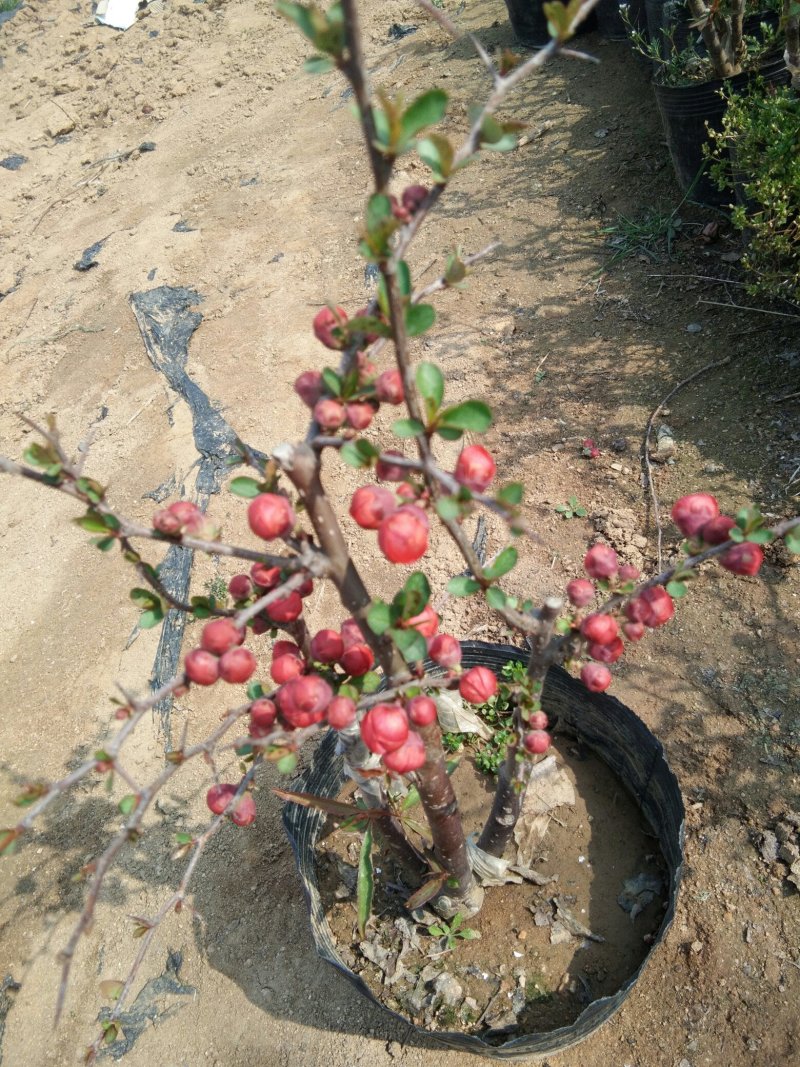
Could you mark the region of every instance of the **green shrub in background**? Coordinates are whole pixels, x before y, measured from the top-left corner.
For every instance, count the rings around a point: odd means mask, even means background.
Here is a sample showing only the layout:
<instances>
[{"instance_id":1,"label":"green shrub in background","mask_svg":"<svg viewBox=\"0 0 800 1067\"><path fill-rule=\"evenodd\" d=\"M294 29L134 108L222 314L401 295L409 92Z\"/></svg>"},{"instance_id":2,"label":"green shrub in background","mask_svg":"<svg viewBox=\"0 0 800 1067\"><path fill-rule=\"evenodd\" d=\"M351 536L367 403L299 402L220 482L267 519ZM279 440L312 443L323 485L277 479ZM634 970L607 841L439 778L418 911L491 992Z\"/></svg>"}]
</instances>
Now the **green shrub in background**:
<instances>
[{"instance_id":1,"label":"green shrub in background","mask_svg":"<svg viewBox=\"0 0 800 1067\"><path fill-rule=\"evenodd\" d=\"M784 299L800 305L800 96L789 87L774 87L757 81L746 95L729 94L728 105L721 132L712 132L713 144L711 173L722 189L736 182L738 203L732 213L733 225L749 234L744 263L751 275L748 290L751 294Z\"/></svg>"}]
</instances>

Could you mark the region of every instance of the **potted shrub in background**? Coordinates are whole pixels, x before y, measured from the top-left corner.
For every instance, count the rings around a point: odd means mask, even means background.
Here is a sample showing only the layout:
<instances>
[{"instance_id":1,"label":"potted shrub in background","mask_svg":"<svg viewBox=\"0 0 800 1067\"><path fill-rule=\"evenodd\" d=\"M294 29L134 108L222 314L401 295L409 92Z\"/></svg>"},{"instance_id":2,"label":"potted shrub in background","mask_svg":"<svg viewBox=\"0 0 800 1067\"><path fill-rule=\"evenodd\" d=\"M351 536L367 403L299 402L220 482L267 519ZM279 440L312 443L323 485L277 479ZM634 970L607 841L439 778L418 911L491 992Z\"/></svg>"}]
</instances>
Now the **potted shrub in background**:
<instances>
[{"instance_id":1,"label":"potted shrub in background","mask_svg":"<svg viewBox=\"0 0 800 1067\"><path fill-rule=\"evenodd\" d=\"M294 387L311 412L305 440L279 445L266 457L242 446L232 462L252 469L231 482L231 491L248 501L246 518L257 548L221 540L213 519L189 501L176 501L154 513L150 526L130 521L109 504L107 488L85 473L86 447L72 460L51 421L18 462L0 457L0 469L72 497L83 511L76 521L102 553L119 550L142 584L131 591L143 628L158 625L169 607L205 620L198 644L186 654L180 674L142 699L123 692L112 715L118 730L105 745L56 783L31 783L19 799L26 812L16 825L0 832L0 853L14 849L57 798L99 774L116 790L124 823L101 854L83 869L90 883L83 909L62 956L61 1009L75 947L89 927L107 873L129 842L137 840L161 789L190 761L209 764L208 806L214 817L201 834L179 836L176 858L187 862L179 883L154 916L135 920L141 947L125 982L113 983L116 1002L89 1054L114 1041L143 956L167 914L184 906L194 871L210 838L229 822L244 828L257 820L251 784L264 758L291 775L304 743L331 730L362 804L332 807L328 797L290 796L291 801L366 822L359 907L368 910L372 877L367 842L374 831L414 890L410 904L436 907L448 944L463 938L464 918L480 913L487 863L502 883L508 864L504 859L536 761L550 746L547 687L563 663L573 667L587 693L604 694L627 644L668 623L692 579L706 563L746 577L757 574L765 557L762 546L781 537L792 552L800 550L800 518L767 526L753 507L725 517L713 496L698 492L677 500L671 516L685 540L675 565L646 580L607 545L595 544L563 594L537 603L507 587L520 555L514 542L530 533L521 509L524 489L520 483L498 484L495 459L481 444L465 444L451 464L438 459L439 446L488 429L492 413L479 397L449 404L443 374L433 361L415 361L408 340L426 334L437 317L429 298L460 283L480 256L450 255L439 279L415 290L405 253L458 170L482 151L513 148L516 125L494 117L509 91L559 50L581 13L577 4L548 6L555 39L538 54L503 74L482 54L493 76L492 94L471 116L467 139L457 148L435 128L447 112L447 94L432 88L412 100L371 94L365 75L355 2L344 0L326 10L282 1L280 8L315 46L309 70L338 68L352 84L372 180L359 243L360 254L380 273L377 297L352 317L334 302L314 316L313 333L338 364L302 371ZM450 634L442 633L423 559L448 538L468 570L447 583L452 596L478 596L525 642L525 670L510 682L511 729L497 785L477 843L468 843L443 752L434 694L450 691L469 705L482 705L498 694L498 675ZM219 687L227 708L221 721L206 737L182 736L153 781L141 782L128 764L125 744L153 706L192 687ZM231 575L224 603L210 596L178 601L137 547L148 540L244 562L249 571ZM374 596L351 551L322 479L341 462L362 471L367 479L349 501L350 518L378 544L374 557L405 568L390 603ZM466 536L463 522L481 508L503 520L508 542L487 565ZM346 617L312 633L303 618L303 601L322 580L334 585ZM414 150L431 170L432 184L389 192L395 160ZM229 745L246 765L236 781L221 781L214 761ZM270 645L269 682L250 646L257 637L280 630L290 638ZM410 832L405 803L412 792L426 819L420 836ZM375 416L403 406L403 416L375 434ZM611 702L596 730L611 735L619 725ZM225 685L247 685L240 703L230 708ZM411 444L409 456L384 442ZM448 28L447 18L425 5Z\"/></svg>"}]
</instances>

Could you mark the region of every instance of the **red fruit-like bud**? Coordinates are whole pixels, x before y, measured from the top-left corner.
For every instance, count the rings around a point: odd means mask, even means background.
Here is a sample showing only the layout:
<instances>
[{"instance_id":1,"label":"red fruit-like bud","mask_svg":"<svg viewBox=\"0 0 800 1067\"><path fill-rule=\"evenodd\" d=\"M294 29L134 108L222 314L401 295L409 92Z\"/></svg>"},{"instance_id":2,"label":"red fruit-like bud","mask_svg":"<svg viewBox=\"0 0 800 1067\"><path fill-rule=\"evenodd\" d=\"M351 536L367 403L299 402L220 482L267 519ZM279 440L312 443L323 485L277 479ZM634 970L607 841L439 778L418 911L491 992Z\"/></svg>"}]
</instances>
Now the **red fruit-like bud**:
<instances>
[{"instance_id":1,"label":"red fruit-like bud","mask_svg":"<svg viewBox=\"0 0 800 1067\"><path fill-rule=\"evenodd\" d=\"M281 571L279 567L271 566L261 563L254 563L249 573L254 584L258 586L261 590L269 590L276 587L281 582Z\"/></svg>"},{"instance_id":2,"label":"red fruit-like bud","mask_svg":"<svg viewBox=\"0 0 800 1067\"><path fill-rule=\"evenodd\" d=\"M235 601L240 601L248 599L252 592L252 582L248 575L243 574L239 574L232 577L228 584L228 591Z\"/></svg>"},{"instance_id":3,"label":"red fruit-like bud","mask_svg":"<svg viewBox=\"0 0 800 1067\"><path fill-rule=\"evenodd\" d=\"M353 677L361 677L371 669L374 663L374 654L368 645L364 643L352 645L344 651L339 661L344 670Z\"/></svg>"},{"instance_id":4,"label":"red fruit-like bud","mask_svg":"<svg viewBox=\"0 0 800 1067\"><path fill-rule=\"evenodd\" d=\"M378 460L376 467L376 476L380 481L400 482L404 482L408 474L408 468L403 467L384 460ZM404 458L402 453L396 450L387 450L383 455L390 456L396 456Z\"/></svg>"},{"instance_id":5,"label":"red fruit-like bud","mask_svg":"<svg viewBox=\"0 0 800 1067\"><path fill-rule=\"evenodd\" d=\"M415 501L418 499L419 493L416 487L411 483L403 482L395 489L396 495L406 501Z\"/></svg>"},{"instance_id":6,"label":"red fruit-like bud","mask_svg":"<svg viewBox=\"0 0 800 1067\"><path fill-rule=\"evenodd\" d=\"M177 536L182 531L182 522L168 509L161 509L154 513L152 520L153 528L163 534L170 536Z\"/></svg>"},{"instance_id":7,"label":"red fruit-like bud","mask_svg":"<svg viewBox=\"0 0 800 1067\"><path fill-rule=\"evenodd\" d=\"M323 381L320 371L310 370L301 374L296 380L294 384L294 390L308 407L313 408L320 399L323 392Z\"/></svg>"},{"instance_id":8,"label":"red fruit-like bud","mask_svg":"<svg viewBox=\"0 0 800 1067\"><path fill-rule=\"evenodd\" d=\"M367 345L374 343L378 339L379 335L374 333L368 333L364 335L364 339ZM365 307L357 311L354 318L366 318L370 317L369 308Z\"/></svg>"},{"instance_id":9,"label":"red fruit-like bud","mask_svg":"<svg viewBox=\"0 0 800 1067\"><path fill-rule=\"evenodd\" d=\"M207 791L206 802L210 810L215 814L222 814L227 808L235 794L237 789L236 785L230 784L219 784L213 786Z\"/></svg>"},{"instance_id":10,"label":"red fruit-like bud","mask_svg":"<svg viewBox=\"0 0 800 1067\"><path fill-rule=\"evenodd\" d=\"M281 715L292 728L302 728L322 721L333 696L331 688L326 681L316 674L308 674L291 680L278 691L277 700Z\"/></svg>"},{"instance_id":11,"label":"red fruit-like bud","mask_svg":"<svg viewBox=\"0 0 800 1067\"><path fill-rule=\"evenodd\" d=\"M486 449L479 445L472 445L463 449L459 456L454 473L456 480L462 485L475 492L483 492L493 480L496 473L496 465L494 459Z\"/></svg>"},{"instance_id":12,"label":"red fruit-like bud","mask_svg":"<svg viewBox=\"0 0 800 1067\"><path fill-rule=\"evenodd\" d=\"M243 643L245 636L245 631L235 626L232 619L227 617L213 620L204 626L201 637L201 647L215 655L220 656L232 648Z\"/></svg>"},{"instance_id":13,"label":"red fruit-like bud","mask_svg":"<svg viewBox=\"0 0 800 1067\"><path fill-rule=\"evenodd\" d=\"M360 724L361 737L370 751L382 756L404 744L409 735L408 719L404 708L398 704L377 704L365 715Z\"/></svg>"},{"instance_id":14,"label":"red fruit-like bud","mask_svg":"<svg viewBox=\"0 0 800 1067\"><path fill-rule=\"evenodd\" d=\"M313 580L308 576L297 589L298 595L302 598L306 598L311 595L314 589Z\"/></svg>"},{"instance_id":15,"label":"red fruit-like bud","mask_svg":"<svg viewBox=\"0 0 800 1067\"><path fill-rule=\"evenodd\" d=\"M414 732L410 732L406 741L398 748L384 754L382 760L385 767L394 774L408 774L422 767L426 760L425 745L420 735Z\"/></svg>"},{"instance_id":16,"label":"red fruit-like bud","mask_svg":"<svg viewBox=\"0 0 800 1067\"><path fill-rule=\"evenodd\" d=\"M453 636L446 634L440 634L432 639L428 647L429 654L432 661L445 668L451 668L461 663L462 653L460 643Z\"/></svg>"},{"instance_id":17,"label":"red fruit-like bud","mask_svg":"<svg viewBox=\"0 0 800 1067\"><path fill-rule=\"evenodd\" d=\"M753 576L758 572L764 560L764 553L758 545L748 542L743 542L737 544L719 556L719 562L726 569L737 575Z\"/></svg>"},{"instance_id":18,"label":"red fruit-like bud","mask_svg":"<svg viewBox=\"0 0 800 1067\"><path fill-rule=\"evenodd\" d=\"M566 589L568 598L573 605L577 607L583 607L590 603L594 598L595 594L595 589L592 583L586 579L574 579L568 583Z\"/></svg>"},{"instance_id":19,"label":"red fruit-like bud","mask_svg":"<svg viewBox=\"0 0 800 1067\"><path fill-rule=\"evenodd\" d=\"M356 430L360 431L368 428L374 418L375 408L370 402L350 402L345 405L345 410L346 420L349 426Z\"/></svg>"},{"instance_id":20,"label":"red fruit-like bud","mask_svg":"<svg viewBox=\"0 0 800 1067\"><path fill-rule=\"evenodd\" d=\"M355 619L351 617L345 620L341 626L341 635L343 643L345 649L364 642L364 636L358 624Z\"/></svg>"},{"instance_id":21,"label":"red fruit-like bud","mask_svg":"<svg viewBox=\"0 0 800 1067\"><path fill-rule=\"evenodd\" d=\"M231 684L240 684L246 682L255 671L257 664L256 656L249 649L242 647L236 647L226 652L219 660L219 675L225 681Z\"/></svg>"},{"instance_id":22,"label":"red fruit-like bud","mask_svg":"<svg viewBox=\"0 0 800 1067\"><path fill-rule=\"evenodd\" d=\"M259 698L250 705L250 735L257 738L266 736L272 731L277 715L277 709L273 701L266 698Z\"/></svg>"},{"instance_id":23,"label":"red fruit-like bud","mask_svg":"<svg viewBox=\"0 0 800 1067\"><path fill-rule=\"evenodd\" d=\"M377 529L385 518L398 509L393 494L387 489L380 486L368 485L360 488L354 493L350 507L350 516L364 529Z\"/></svg>"},{"instance_id":24,"label":"red fruit-like bud","mask_svg":"<svg viewBox=\"0 0 800 1067\"><path fill-rule=\"evenodd\" d=\"M642 623L649 628L656 628L668 622L674 616L674 602L666 590L661 586L647 587L633 600L628 603L624 609L626 617L632 622Z\"/></svg>"},{"instance_id":25,"label":"red fruit-like bud","mask_svg":"<svg viewBox=\"0 0 800 1067\"><path fill-rule=\"evenodd\" d=\"M312 659L320 663L331 664L339 660L344 650L344 644L341 636L337 631L330 629L323 629L317 633L311 641L310 650Z\"/></svg>"},{"instance_id":26,"label":"red fruit-like bud","mask_svg":"<svg viewBox=\"0 0 800 1067\"><path fill-rule=\"evenodd\" d=\"M255 821L256 815L256 809L254 800L251 793L247 792L240 799L229 816L235 825L242 827L249 825Z\"/></svg>"},{"instance_id":27,"label":"red fruit-like bud","mask_svg":"<svg viewBox=\"0 0 800 1067\"><path fill-rule=\"evenodd\" d=\"M334 698L327 707L326 717L329 725L334 729L341 730L350 726L355 722L357 715L356 704L350 698L338 696Z\"/></svg>"},{"instance_id":28,"label":"red fruit-like bud","mask_svg":"<svg viewBox=\"0 0 800 1067\"><path fill-rule=\"evenodd\" d=\"M343 308L337 307L335 311L328 307L324 307L318 312L313 321L313 328L315 336L329 349L340 350L346 346L344 337L334 337L334 331L343 327L347 321L347 315Z\"/></svg>"},{"instance_id":29,"label":"red fruit-like bud","mask_svg":"<svg viewBox=\"0 0 800 1067\"><path fill-rule=\"evenodd\" d=\"M646 631L644 624L640 622L627 622L622 626L623 632L628 640L633 642L637 642L642 639Z\"/></svg>"},{"instance_id":30,"label":"red fruit-like bud","mask_svg":"<svg viewBox=\"0 0 800 1067\"><path fill-rule=\"evenodd\" d=\"M709 494L697 493L682 497L673 506L671 516L678 529L687 537L692 537L699 533L703 526L719 515L719 507L715 498Z\"/></svg>"},{"instance_id":31,"label":"red fruit-like bud","mask_svg":"<svg viewBox=\"0 0 800 1067\"><path fill-rule=\"evenodd\" d=\"M619 567L618 576L621 581L636 581L640 576L640 570L631 564L625 564Z\"/></svg>"},{"instance_id":32,"label":"red fruit-like bud","mask_svg":"<svg viewBox=\"0 0 800 1067\"><path fill-rule=\"evenodd\" d=\"M528 721L528 724L532 730L546 730L549 724L548 716L542 710L531 714Z\"/></svg>"},{"instance_id":33,"label":"red fruit-like bud","mask_svg":"<svg viewBox=\"0 0 800 1067\"><path fill-rule=\"evenodd\" d=\"M273 659L276 659L286 655L290 655L301 656L301 651L296 643L284 639L275 641L272 649Z\"/></svg>"},{"instance_id":34,"label":"red fruit-like bud","mask_svg":"<svg viewBox=\"0 0 800 1067\"><path fill-rule=\"evenodd\" d=\"M728 516L724 515L718 515L703 526L699 532L699 534L703 542L708 545L718 545L723 543L730 538L730 530L736 525L735 520Z\"/></svg>"},{"instance_id":35,"label":"red fruit-like bud","mask_svg":"<svg viewBox=\"0 0 800 1067\"><path fill-rule=\"evenodd\" d=\"M371 382L377 376L377 369L374 363L368 358L364 352L360 352L357 357L358 381L359 387L363 387ZM372 343L373 340L377 340L378 335L374 334L369 334L366 338L367 343Z\"/></svg>"},{"instance_id":36,"label":"red fruit-like bud","mask_svg":"<svg viewBox=\"0 0 800 1067\"><path fill-rule=\"evenodd\" d=\"M402 379L400 373L397 369L390 369L381 373L375 381L376 396L379 401L395 405L401 404L404 399L404 391Z\"/></svg>"},{"instance_id":37,"label":"red fruit-like bud","mask_svg":"<svg viewBox=\"0 0 800 1067\"><path fill-rule=\"evenodd\" d=\"M265 610L270 619L277 623L285 623L295 621L302 613L302 599L297 591L291 591L286 595L277 599L268 605Z\"/></svg>"},{"instance_id":38,"label":"red fruit-like bud","mask_svg":"<svg viewBox=\"0 0 800 1067\"><path fill-rule=\"evenodd\" d=\"M392 194L389 198L391 207L392 215L401 222L404 223L410 221L410 213L407 208L399 203L396 196Z\"/></svg>"},{"instance_id":39,"label":"red fruit-like bud","mask_svg":"<svg viewBox=\"0 0 800 1067\"><path fill-rule=\"evenodd\" d=\"M541 754L547 751L551 744L551 735L544 730L535 729L525 735L523 742L525 749L532 754Z\"/></svg>"},{"instance_id":40,"label":"red fruit-like bud","mask_svg":"<svg viewBox=\"0 0 800 1067\"><path fill-rule=\"evenodd\" d=\"M187 501L178 501L169 505L167 510L178 519L181 524L194 523L203 518L203 513L194 503Z\"/></svg>"},{"instance_id":41,"label":"red fruit-like bud","mask_svg":"<svg viewBox=\"0 0 800 1067\"><path fill-rule=\"evenodd\" d=\"M300 675L304 672L306 666L305 662L301 657L293 655L284 655L273 659L270 669L270 674L274 682L279 685L283 684L291 679Z\"/></svg>"},{"instance_id":42,"label":"red fruit-like bud","mask_svg":"<svg viewBox=\"0 0 800 1067\"><path fill-rule=\"evenodd\" d=\"M624 653L624 645L621 639L618 637L609 643L602 644L590 642L587 649L589 656L594 660L608 664L616 662Z\"/></svg>"},{"instance_id":43,"label":"red fruit-like bud","mask_svg":"<svg viewBox=\"0 0 800 1067\"><path fill-rule=\"evenodd\" d=\"M584 567L590 577L598 579L609 578L616 574L618 565L617 554L611 547L604 544L597 544L588 551L584 558Z\"/></svg>"},{"instance_id":44,"label":"red fruit-like bud","mask_svg":"<svg viewBox=\"0 0 800 1067\"><path fill-rule=\"evenodd\" d=\"M596 663L587 663L583 667L580 673L580 678L588 690L595 692L603 692L611 685L612 679L611 673L606 666Z\"/></svg>"},{"instance_id":45,"label":"red fruit-like bud","mask_svg":"<svg viewBox=\"0 0 800 1067\"><path fill-rule=\"evenodd\" d=\"M411 721L415 726L422 727L426 726L437 720L437 708L435 702L428 697L421 695L413 698L407 703L407 712Z\"/></svg>"},{"instance_id":46,"label":"red fruit-like bud","mask_svg":"<svg viewBox=\"0 0 800 1067\"><path fill-rule=\"evenodd\" d=\"M587 616L583 621L580 628L582 635L590 642L598 644L609 644L614 641L618 634L618 626L616 621L611 615L598 613L594 613Z\"/></svg>"},{"instance_id":47,"label":"red fruit-like bud","mask_svg":"<svg viewBox=\"0 0 800 1067\"><path fill-rule=\"evenodd\" d=\"M402 628L415 628L421 635L427 639L431 638L436 634L440 620L438 615L429 603L420 613L404 621L400 624Z\"/></svg>"},{"instance_id":48,"label":"red fruit-like bud","mask_svg":"<svg viewBox=\"0 0 800 1067\"><path fill-rule=\"evenodd\" d=\"M345 420L345 407L339 400L328 398L320 400L314 407L313 412L315 419L322 429L329 430L335 430L342 426Z\"/></svg>"},{"instance_id":49,"label":"red fruit-like bud","mask_svg":"<svg viewBox=\"0 0 800 1067\"><path fill-rule=\"evenodd\" d=\"M427 187L420 185L413 185L406 188L402 194L402 205L413 215L417 210L428 194Z\"/></svg>"},{"instance_id":50,"label":"red fruit-like bud","mask_svg":"<svg viewBox=\"0 0 800 1067\"><path fill-rule=\"evenodd\" d=\"M415 505L404 505L382 521L378 530L378 544L381 551L388 560L395 563L406 564L415 562L424 555L428 547L428 532L429 526L427 514Z\"/></svg>"},{"instance_id":51,"label":"red fruit-like bud","mask_svg":"<svg viewBox=\"0 0 800 1067\"><path fill-rule=\"evenodd\" d=\"M293 508L286 497L272 493L259 494L252 500L248 508L248 519L251 530L259 537L265 540L271 540L288 535L293 528L297 520Z\"/></svg>"},{"instance_id":52,"label":"red fruit-like bud","mask_svg":"<svg viewBox=\"0 0 800 1067\"><path fill-rule=\"evenodd\" d=\"M495 675L487 668L479 666L470 669L462 675L459 684L459 691L461 695L467 702L478 705L486 702L497 693L498 685Z\"/></svg>"},{"instance_id":53,"label":"red fruit-like bud","mask_svg":"<svg viewBox=\"0 0 800 1067\"><path fill-rule=\"evenodd\" d=\"M255 635L262 635L271 629L273 624L262 613L252 620L252 630Z\"/></svg>"},{"instance_id":54,"label":"red fruit-like bud","mask_svg":"<svg viewBox=\"0 0 800 1067\"><path fill-rule=\"evenodd\" d=\"M184 670L190 680L196 684L206 686L214 684L219 679L219 661L217 657L207 650L196 648L187 654L184 661Z\"/></svg>"}]
</instances>

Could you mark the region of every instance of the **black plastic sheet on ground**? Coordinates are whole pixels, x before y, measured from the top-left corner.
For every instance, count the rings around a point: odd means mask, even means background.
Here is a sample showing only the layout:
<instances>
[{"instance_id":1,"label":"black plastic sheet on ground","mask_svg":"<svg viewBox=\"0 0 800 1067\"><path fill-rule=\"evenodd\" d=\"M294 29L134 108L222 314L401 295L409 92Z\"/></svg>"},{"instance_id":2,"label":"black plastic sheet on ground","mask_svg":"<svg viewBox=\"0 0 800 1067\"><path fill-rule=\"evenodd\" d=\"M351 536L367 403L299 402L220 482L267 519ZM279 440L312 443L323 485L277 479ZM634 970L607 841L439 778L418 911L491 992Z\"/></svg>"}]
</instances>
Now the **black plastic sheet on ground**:
<instances>
[{"instance_id":1,"label":"black plastic sheet on ground","mask_svg":"<svg viewBox=\"0 0 800 1067\"><path fill-rule=\"evenodd\" d=\"M544 690L542 704L552 719L557 719L557 732L574 736L612 770L631 795L657 839L668 870L668 901L662 922L650 951L638 969L614 995L592 1001L573 1024L543 1033L530 1033L493 1045L475 1035L427 1030L415 1027L416 1032L446 1046L493 1059L512 1059L542 1056L561 1051L585 1039L619 1010L673 920L682 867L684 839L684 808L677 780L667 763L662 746L636 714L613 697L591 693L561 668L550 668ZM292 847L308 904L312 933L318 955L345 976L361 993L396 1018L408 1024L408 1020L377 1001L364 981L347 967L341 959L324 912L316 875L316 845L327 818L323 812L287 803L282 819ZM326 797L336 797L346 781L341 758L336 755L336 735L331 730L316 751L313 765L292 788ZM523 649L480 642L463 643L463 666L485 665L498 674L505 664L526 657ZM428 664L432 674L438 669Z\"/></svg>"}]
</instances>

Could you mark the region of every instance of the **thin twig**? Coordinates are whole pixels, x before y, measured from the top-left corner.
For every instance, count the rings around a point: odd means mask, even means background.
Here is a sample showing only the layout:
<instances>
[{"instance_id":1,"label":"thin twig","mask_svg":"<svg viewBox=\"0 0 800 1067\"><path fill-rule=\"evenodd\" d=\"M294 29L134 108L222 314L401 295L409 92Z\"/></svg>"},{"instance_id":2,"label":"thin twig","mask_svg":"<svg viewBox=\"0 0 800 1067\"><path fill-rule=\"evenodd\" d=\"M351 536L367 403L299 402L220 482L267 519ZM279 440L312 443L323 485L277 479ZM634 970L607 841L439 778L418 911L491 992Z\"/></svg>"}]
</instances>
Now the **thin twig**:
<instances>
[{"instance_id":1,"label":"thin twig","mask_svg":"<svg viewBox=\"0 0 800 1067\"><path fill-rule=\"evenodd\" d=\"M654 421L662 409L678 391L704 374L712 370L717 369L730 363L733 357L729 355L723 359L707 364L677 384L659 403L649 416L646 426L643 445L642 458L645 471L646 487L650 493L653 509L653 515L657 530L657 558L659 570L662 565L662 551L663 531L661 523L659 502L652 473L652 467L649 454L650 444L650 437Z\"/></svg>"},{"instance_id":2,"label":"thin twig","mask_svg":"<svg viewBox=\"0 0 800 1067\"><path fill-rule=\"evenodd\" d=\"M796 321L800 321L800 315L798 315L760 308L735 304L734 303L713 301L700 298L698 303L753 312L781 317L789 318Z\"/></svg>"}]
</instances>

